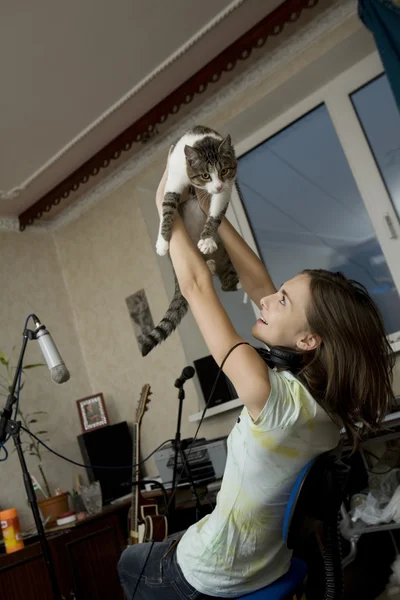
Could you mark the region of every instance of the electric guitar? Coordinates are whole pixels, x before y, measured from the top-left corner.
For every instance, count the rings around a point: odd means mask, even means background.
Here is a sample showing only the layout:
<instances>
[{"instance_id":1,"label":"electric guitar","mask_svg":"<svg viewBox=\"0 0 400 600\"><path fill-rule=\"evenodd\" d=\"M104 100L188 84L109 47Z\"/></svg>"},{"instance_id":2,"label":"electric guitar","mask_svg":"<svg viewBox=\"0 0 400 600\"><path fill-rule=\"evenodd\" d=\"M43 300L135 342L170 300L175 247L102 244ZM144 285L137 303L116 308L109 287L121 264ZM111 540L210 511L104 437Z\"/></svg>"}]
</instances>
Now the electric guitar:
<instances>
[{"instance_id":1,"label":"electric guitar","mask_svg":"<svg viewBox=\"0 0 400 600\"><path fill-rule=\"evenodd\" d=\"M167 536L167 519L158 513L158 505L145 500L140 494L137 483L139 482L140 476L139 459L140 461L140 444L139 440L140 428L144 413L148 410L149 397L152 393L149 384L145 384L142 389L138 406L136 413L136 418L133 424L133 433L132 437L133 447L132 490L131 505L128 516L128 528L129 534L128 545L151 541L163 541ZM140 508L140 517L139 514L139 506Z\"/></svg>"}]
</instances>

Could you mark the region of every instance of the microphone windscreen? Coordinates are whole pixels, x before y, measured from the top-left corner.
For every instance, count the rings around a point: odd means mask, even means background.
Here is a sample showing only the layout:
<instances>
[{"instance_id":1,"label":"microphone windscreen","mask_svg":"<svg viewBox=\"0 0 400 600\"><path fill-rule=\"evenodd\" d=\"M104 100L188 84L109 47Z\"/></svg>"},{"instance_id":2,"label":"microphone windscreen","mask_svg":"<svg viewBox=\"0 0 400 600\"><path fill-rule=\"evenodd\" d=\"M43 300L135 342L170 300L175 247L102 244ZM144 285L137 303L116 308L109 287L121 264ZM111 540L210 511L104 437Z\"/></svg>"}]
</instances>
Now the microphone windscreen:
<instances>
[{"instance_id":1,"label":"microphone windscreen","mask_svg":"<svg viewBox=\"0 0 400 600\"><path fill-rule=\"evenodd\" d=\"M68 381L70 378L70 374L65 364L61 364L54 367L50 370L51 376L52 381L59 384Z\"/></svg>"},{"instance_id":2,"label":"microphone windscreen","mask_svg":"<svg viewBox=\"0 0 400 600\"><path fill-rule=\"evenodd\" d=\"M192 366L188 366L183 369L182 375L187 379L189 379L193 377L195 373L195 369Z\"/></svg>"}]
</instances>

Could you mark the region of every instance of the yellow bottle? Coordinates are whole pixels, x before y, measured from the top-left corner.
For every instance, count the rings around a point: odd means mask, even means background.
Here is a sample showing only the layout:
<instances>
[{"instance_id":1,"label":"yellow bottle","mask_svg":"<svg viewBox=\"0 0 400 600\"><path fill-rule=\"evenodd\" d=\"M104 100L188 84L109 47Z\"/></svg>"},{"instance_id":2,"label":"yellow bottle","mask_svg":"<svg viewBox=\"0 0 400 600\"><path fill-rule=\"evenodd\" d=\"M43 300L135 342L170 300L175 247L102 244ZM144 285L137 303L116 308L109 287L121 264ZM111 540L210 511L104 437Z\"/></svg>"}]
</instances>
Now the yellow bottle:
<instances>
[{"instance_id":1,"label":"yellow bottle","mask_svg":"<svg viewBox=\"0 0 400 600\"><path fill-rule=\"evenodd\" d=\"M17 511L14 507L0 512L0 518L1 528L7 553L15 552L24 548L24 543L22 539L19 520Z\"/></svg>"}]
</instances>

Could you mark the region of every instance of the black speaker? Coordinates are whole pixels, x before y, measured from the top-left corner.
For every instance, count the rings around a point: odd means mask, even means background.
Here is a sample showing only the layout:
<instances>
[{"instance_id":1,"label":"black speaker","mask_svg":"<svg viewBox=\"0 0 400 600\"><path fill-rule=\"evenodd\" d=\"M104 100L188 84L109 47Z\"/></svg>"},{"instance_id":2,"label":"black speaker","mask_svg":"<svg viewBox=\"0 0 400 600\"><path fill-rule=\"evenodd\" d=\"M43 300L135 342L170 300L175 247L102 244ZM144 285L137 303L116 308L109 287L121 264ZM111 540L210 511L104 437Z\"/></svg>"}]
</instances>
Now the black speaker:
<instances>
[{"instance_id":1,"label":"black speaker","mask_svg":"<svg viewBox=\"0 0 400 600\"><path fill-rule=\"evenodd\" d=\"M89 465L108 466L128 466L132 464L133 454L132 438L126 421L117 424L104 427L87 432L77 436L84 463ZM132 469L86 469L90 483L99 480L102 491L103 505L108 504L113 500L129 494L131 490Z\"/></svg>"},{"instance_id":2,"label":"black speaker","mask_svg":"<svg viewBox=\"0 0 400 600\"><path fill-rule=\"evenodd\" d=\"M193 361L203 394L205 402L207 402L218 373L219 368L212 355L207 356ZM226 402L233 399L237 398L237 394L234 387L222 371L219 377L218 382L211 401L208 407L212 407Z\"/></svg>"}]
</instances>

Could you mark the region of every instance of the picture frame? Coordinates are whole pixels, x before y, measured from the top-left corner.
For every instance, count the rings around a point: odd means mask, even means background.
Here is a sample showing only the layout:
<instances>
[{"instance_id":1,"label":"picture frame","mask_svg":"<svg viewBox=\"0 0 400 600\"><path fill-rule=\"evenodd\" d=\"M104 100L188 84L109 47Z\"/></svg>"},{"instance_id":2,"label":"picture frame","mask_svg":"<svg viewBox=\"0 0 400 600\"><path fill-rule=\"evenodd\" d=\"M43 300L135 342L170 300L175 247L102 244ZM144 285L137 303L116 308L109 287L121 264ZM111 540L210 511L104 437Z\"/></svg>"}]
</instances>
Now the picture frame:
<instances>
[{"instance_id":1,"label":"picture frame","mask_svg":"<svg viewBox=\"0 0 400 600\"><path fill-rule=\"evenodd\" d=\"M83 433L109 425L109 420L104 398L102 393L98 393L93 395L77 400L77 405Z\"/></svg>"}]
</instances>

